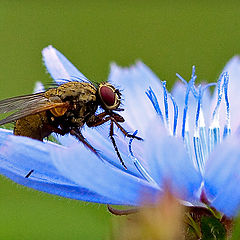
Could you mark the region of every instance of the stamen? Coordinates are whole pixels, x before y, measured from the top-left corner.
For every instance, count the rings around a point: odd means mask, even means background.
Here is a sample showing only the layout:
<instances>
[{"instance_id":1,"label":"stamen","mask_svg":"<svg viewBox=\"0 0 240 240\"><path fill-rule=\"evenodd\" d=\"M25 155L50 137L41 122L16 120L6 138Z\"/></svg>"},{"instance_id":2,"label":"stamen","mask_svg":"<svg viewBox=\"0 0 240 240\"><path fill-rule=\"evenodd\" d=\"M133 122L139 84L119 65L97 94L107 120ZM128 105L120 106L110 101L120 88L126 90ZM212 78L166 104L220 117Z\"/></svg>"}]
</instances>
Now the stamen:
<instances>
[{"instance_id":1,"label":"stamen","mask_svg":"<svg viewBox=\"0 0 240 240\"><path fill-rule=\"evenodd\" d=\"M224 83L224 92L226 107L226 122L224 127L223 138L224 138L229 135L231 134L230 117L230 110L228 96L228 89L229 77L228 73L225 74Z\"/></svg>"},{"instance_id":2,"label":"stamen","mask_svg":"<svg viewBox=\"0 0 240 240\"><path fill-rule=\"evenodd\" d=\"M195 66L192 67L192 72L190 81L188 82L184 79L178 74L175 75L186 85L185 102L183 111L182 130L182 136L186 150L187 150L189 157L194 163L196 168L199 169L198 165L197 167L195 161L193 161L193 156L190 138L189 128L188 117L188 103L190 91L192 92L195 97L197 97L197 95L196 91L194 87L194 83L196 79L195 70Z\"/></svg>"},{"instance_id":3,"label":"stamen","mask_svg":"<svg viewBox=\"0 0 240 240\"><path fill-rule=\"evenodd\" d=\"M169 129L170 135L171 133L169 122L168 106L168 96L166 88L166 81L162 81L162 83L164 94L164 99L165 115L166 124L168 131Z\"/></svg>"},{"instance_id":4,"label":"stamen","mask_svg":"<svg viewBox=\"0 0 240 240\"><path fill-rule=\"evenodd\" d=\"M222 98L222 91L223 91L221 87L221 85L222 81L225 76L225 73L222 73L220 76L219 80L217 82L218 95L217 104L214 110L212 118L214 119L216 117L220 117L216 115L220 114L219 113L219 109Z\"/></svg>"},{"instance_id":5,"label":"stamen","mask_svg":"<svg viewBox=\"0 0 240 240\"><path fill-rule=\"evenodd\" d=\"M186 86L188 83L180 74L176 73L176 75Z\"/></svg>"},{"instance_id":6,"label":"stamen","mask_svg":"<svg viewBox=\"0 0 240 240\"><path fill-rule=\"evenodd\" d=\"M215 121L214 121L209 128L209 152L212 152L215 145L219 143L220 143L220 129L219 122Z\"/></svg>"},{"instance_id":7,"label":"stamen","mask_svg":"<svg viewBox=\"0 0 240 240\"><path fill-rule=\"evenodd\" d=\"M219 109L222 99L223 86L222 88L221 85L223 78L225 78L226 73L222 73L217 83L218 95L217 103L212 116L212 122L209 128L208 139L209 137L209 152L213 151L214 146L219 143L220 143L220 134L219 115Z\"/></svg>"},{"instance_id":8,"label":"stamen","mask_svg":"<svg viewBox=\"0 0 240 240\"><path fill-rule=\"evenodd\" d=\"M150 86L149 88L146 92L147 95L154 107L154 108L158 115L160 115L161 119L164 124L166 123L167 127L168 128L171 135L176 135L177 122L178 118L178 107L172 95L167 91L166 86L166 82L162 82L163 89L164 93L164 98L165 116L165 121L164 123L164 118L157 99L155 94L151 88ZM174 117L173 126L173 130L171 131L169 124L169 118L168 101L168 97L169 97L173 105Z\"/></svg>"},{"instance_id":9,"label":"stamen","mask_svg":"<svg viewBox=\"0 0 240 240\"><path fill-rule=\"evenodd\" d=\"M203 149L199 134L197 131L195 131L193 139L194 144L194 148L196 160L198 167L199 171L200 169L201 174L203 174L204 165L205 159L204 161Z\"/></svg>"},{"instance_id":10,"label":"stamen","mask_svg":"<svg viewBox=\"0 0 240 240\"><path fill-rule=\"evenodd\" d=\"M186 120L185 131L184 140L184 144L190 159L195 164L195 161L193 161L193 157L191 145L190 140L189 128L188 124L188 120ZM196 164L195 167L197 167Z\"/></svg>"},{"instance_id":11,"label":"stamen","mask_svg":"<svg viewBox=\"0 0 240 240\"><path fill-rule=\"evenodd\" d=\"M160 117L163 123L164 123L163 115L161 110L157 99L155 94L152 90L150 86L149 89L148 88L146 92L145 92L148 97L152 103L153 106L155 110Z\"/></svg>"},{"instance_id":12,"label":"stamen","mask_svg":"<svg viewBox=\"0 0 240 240\"><path fill-rule=\"evenodd\" d=\"M188 83L180 74L176 73L176 76L186 85L188 85ZM194 78L195 80L197 76L195 74L195 66L193 66L192 69L191 79L193 79ZM197 99L197 92L194 87L191 89L191 90L195 98L196 97Z\"/></svg>"},{"instance_id":13,"label":"stamen","mask_svg":"<svg viewBox=\"0 0 240 240\"><path fill-rule=\"evenodd\" d=\"M215 83L207 83L209 84L205 85L202 92L204 92L207 88L218 85Z\"/></svg>"},{"instance_id":14,"label":"stamen","mask_svg":"<svg viewBox=\"0 0 240 240\"><path fill-rule=\"evenodd\" d=\"M191 79L187 85L187 87L185 97L185 103L183 115L182 132L182 136L184 140L186 130L185 129L186 121L188 118L187 119L188 104L189 94L191 90L193 91L192 88L193 90L194 83L196 79L195 71L195 67L193 66L192 74Z\"/></svg>"},{"instance_id":15,"label":"stamen","mask_svg":"<svg viewBox=\"0 0 240 240\"><path fill-rule=\"evenodd\" d=\"M158 184L155 181L149 174L147 171L140 162L134 155L132 149L132 143L134 138L131 138L129 141L129 149L130 157L132 160L135 166L138 171L142 176L143 178L154 185L158 188L160 188ZM134 137L137 134L138 130L136 130L133 134Z\"/></svg>"},{"instance_id":16,"label":"stamen","mask_svg":"<svg viewBox=\"0 0 240 240\"><path fill-rule=\"evenodd\" d=\"M207 87L209 87L213 84L208 84L202 91L200 85L199 91L198 108L199 108L198 125L199 129L200 137L202 143L203 149L203 153L205 157L205 159L208 155L208 146L206 132L206 127L205 123L204 116L202 108L202 100L203 94Z\"/></svg>"},{"instance_id":17,"label":"stamen","mask_svg":"<svg viewBox=\"0 0 240 240\"><path fill-rule=\"evenodd\" d=\"M231 127L226 124L224 127L223 138L225 138L227 136L231 135Z\"/></svg>"},{"instance_id":18,"label":"stamen","mask_svg":"<svg viewBox=\"0 0 240 240\"><path fill-rule=\"evenodd\" d=\"M205 160L207 156L208 152L206 134L206 129L203 112L202 109L202 89L201 85L199 86L198 103L196 117L195 127L194 136L194 140L193 138L194 143L194 147L195 155L198 167L201 173L203 173L203 169L205 164Z\"/></svg>"},{"instance_id":19,"label":"stamen","mask_svg":"<svg viewBox=\"0 0 240 240\"><path fill-rule=\"evenodd\" d=\"M172 102L174 110L174 115L173 130L173 136L177 135L176 134L177 123L178 117L178 107L173 97L169 92L168 94Z\"/></svg>"},{"instance_id":20,"label":"stamen","mask_svg":"<svg viewBox=\"0 0 240 240\"><path fill-rule=\"evenodd\" d=\"M197 111L196 115L196 119L195 123L196 129L199 125L199 117L201 108L202 94L202 89L200 84L199 88L198 101Z\"/></svg>"}]
</instances>

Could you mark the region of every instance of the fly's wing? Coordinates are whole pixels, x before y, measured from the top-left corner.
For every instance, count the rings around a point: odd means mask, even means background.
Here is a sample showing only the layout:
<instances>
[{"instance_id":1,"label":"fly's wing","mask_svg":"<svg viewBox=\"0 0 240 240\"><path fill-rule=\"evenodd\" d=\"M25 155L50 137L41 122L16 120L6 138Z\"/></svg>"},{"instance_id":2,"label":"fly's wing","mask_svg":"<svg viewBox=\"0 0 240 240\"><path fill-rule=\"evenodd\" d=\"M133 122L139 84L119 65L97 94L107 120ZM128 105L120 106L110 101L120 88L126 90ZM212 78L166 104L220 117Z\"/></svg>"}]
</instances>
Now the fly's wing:
<instances>
[{"instance_id":1,"label":"fly's wing","mask_svg":"<svg viewBox=\"0 0 240 240\"><path fill-rule=\"evenodd\" d=\"M92 83L70 62L63 54L60 53L60 52L50 45L42 50L43 59L44 63L49 73L54 80L58 85L71 81L76 81Z\"/></svg>"},{"instance_id":2,"label":"fly's wing","mask_svg":"<svg viewBox=\"0 0 240 240\"><path fill-rule=\"evenodd\" d=\"M44 93L36 93L38 94L34 94L16 97L11 98L0 101L0 114L3 113L7 113L16 110L16 112L1 120L0 121L0 125L2 125L8 123L13 122L21 118L48 110L59 107L68 107L68 103L66 102L58 103L52 102L47 98L44 95Z\"/></svg>"}]
</instances>

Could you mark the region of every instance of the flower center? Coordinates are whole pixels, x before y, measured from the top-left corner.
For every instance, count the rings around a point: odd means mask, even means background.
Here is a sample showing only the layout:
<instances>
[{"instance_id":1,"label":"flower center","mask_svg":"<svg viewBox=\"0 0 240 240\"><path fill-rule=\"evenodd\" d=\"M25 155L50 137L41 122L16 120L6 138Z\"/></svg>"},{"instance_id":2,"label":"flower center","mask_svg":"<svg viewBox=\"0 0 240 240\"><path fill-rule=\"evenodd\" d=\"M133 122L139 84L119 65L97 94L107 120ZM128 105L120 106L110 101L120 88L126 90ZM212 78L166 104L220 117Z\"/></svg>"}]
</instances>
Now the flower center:
<instances>
[{"instance_id":1,"label":"flower center","mask_svg":"<svg viewBox=\"0 0 240 240\"><path fill-rule=\"evenodd\" d=\"M217 83L211 83L204 86L199 85L196 89L195 83L196 77L195 72L195 68L193 65L191 78L189 82L185 81L178 73L177 76L184 84L186 88L181 125L182 126L181 131L182 138L189 156L194 163L196 168L200 171L203 176L204 172L204 168L206 160L210 152L212 152L216 144L220 143L223 138L231 134L229 105L228 96L228 88L229 76L226 72L221 75ZM163 94L163 101L164 111L161 110L160 105L155 94L150 86L146 93L158 115L168 131L170 135L175 136L179 118L178 114L179 108L171 94L166 90L166 81L162 82ZM205 121L204 112L202 103L205 90L210 87L217 85L217 102L207 131ZM225 101L226 111L225 118L225 122L222 139L221 136L220 125L219 119L220 106L224 99ZM194 117L195 120L192 123L189 119L189 107L195 104L196 106L196 113ZM171 128L170 123L169 106L168 102L169 98L172 103L173 111L173 125ZM193 94L193 100L190 101L190 94Z\"/></svg>"}]
</instances>

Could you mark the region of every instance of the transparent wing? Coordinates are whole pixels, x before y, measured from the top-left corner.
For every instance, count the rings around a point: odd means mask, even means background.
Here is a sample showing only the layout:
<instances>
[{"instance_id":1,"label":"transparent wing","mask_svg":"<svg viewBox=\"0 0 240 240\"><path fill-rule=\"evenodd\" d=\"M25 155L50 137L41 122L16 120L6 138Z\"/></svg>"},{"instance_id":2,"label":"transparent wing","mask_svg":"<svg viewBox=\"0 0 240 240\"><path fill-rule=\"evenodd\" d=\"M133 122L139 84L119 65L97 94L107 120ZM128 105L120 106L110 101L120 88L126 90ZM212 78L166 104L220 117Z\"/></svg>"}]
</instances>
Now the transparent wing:
<instances>
[{"instance_id":1,"label":"transparent wing","mask_svg":"<svg viewBox=\"0 0 240 240\"><path fill-rule=\"evenodd\" d=\"M60 52L50 45L50 46L44 48L42 52L43 58L44 63L49 73L54 80L58 85L65 83L69 81L76 81L92 83L70 62L63 54L60 53Z\"/></svg>"},{"instance_id":2,"label":"transparent wing","mask_svg":"<svg viewBox=\"0 0 240 240\"><path fill-rule=\"evenodd\" d=\"M29 95L19 96L15 97L6 99L0 101L0 113L5 113L10 112L14 110L17 110L25 108L32 105L44 103L48 102L48 100L45 96L44 98L44 93L39 93L35 94L31 94Z\"/></svg>"},{"instance_id":3,"label":"transparent wing","mask_svg":"<svg viewBox=\"0 0 240 240\"><path fill-rule=\"evenodd\" d=\"M0 121L0 125L1 125L15 121L23 117L45 111L53 108L60 107L68 107L68 103L65 102L61 103L56 103L52 102L44 96L44 93L36 93L38 94L34 94L28 95L15 97L7 99L0 101L0 113L6 113L11 112L15 110L17 110L17 111L5 118L1 120Z\"/></svg>"}]
</instances>

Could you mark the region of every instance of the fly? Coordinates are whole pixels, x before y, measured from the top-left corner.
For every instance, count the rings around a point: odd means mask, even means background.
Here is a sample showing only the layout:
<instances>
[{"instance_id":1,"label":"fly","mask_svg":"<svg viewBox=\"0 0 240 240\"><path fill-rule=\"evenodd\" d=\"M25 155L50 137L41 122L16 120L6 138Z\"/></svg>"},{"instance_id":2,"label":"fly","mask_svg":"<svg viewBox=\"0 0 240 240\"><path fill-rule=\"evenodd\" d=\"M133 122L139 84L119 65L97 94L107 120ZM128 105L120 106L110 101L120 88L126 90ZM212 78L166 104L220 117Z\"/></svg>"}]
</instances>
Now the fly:
<instances>
[{"instance_id":1,"label":"fly","mask_svg":"<svg viewBox=\"0 0 240 240\"><path fill-rule=\"evenodd\" d=\"M114 125L127 137L143 140L139 137L128 133L121 125L126 120L116 112L123 111L120 107L121 101L121 94L119 90L109 83L102 83L96 86L89 81L82 81L78 79L78 81L69 81L47 91L23 96L14 97L0 101L0 113L7 113L16 110L15 112L0 121L0 125L15 122L14 135L30 137L41 141L52 133L64 135L69 133L74 136L96 155L100 157L98 152L84 137L80 131L85 124L89 127L95 127L110 121L109 135L115 151L123 167L127 169L118 149L114 136ZM99 106L103 110L100 114L95 114ZM26 176L27 179L32 173L33 169Z\"/></svg>"}]
</instances>

